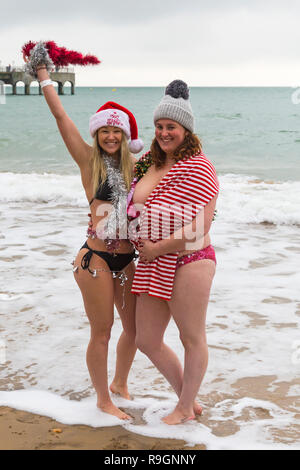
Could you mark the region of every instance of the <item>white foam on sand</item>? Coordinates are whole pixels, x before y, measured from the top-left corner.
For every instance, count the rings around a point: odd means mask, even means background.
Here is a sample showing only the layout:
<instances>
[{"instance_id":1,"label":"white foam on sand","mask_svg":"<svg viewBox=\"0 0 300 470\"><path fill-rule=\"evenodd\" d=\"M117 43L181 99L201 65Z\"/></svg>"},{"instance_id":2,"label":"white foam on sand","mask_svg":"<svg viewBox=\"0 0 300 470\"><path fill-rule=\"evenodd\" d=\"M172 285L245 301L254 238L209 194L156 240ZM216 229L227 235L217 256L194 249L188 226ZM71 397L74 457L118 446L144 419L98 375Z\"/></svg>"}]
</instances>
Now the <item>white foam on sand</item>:
<instances>
[{"instance_id":1,"label":"white foam on sand","mask_svg":"<svg viewBox=\"0 0 300 470\"><path fill-rule=\"evenodd\" d=\"M122 426L129 431L149 437L185 440L188 447L198 444L204 444L208 450L227 450L248 449L285 450L300 449L300 446L276 443L272 442L272 432L273 422L268 419L264 419L242 422L239 430L233 435L222 437L214 434L208 426L195 421L190 421L181 425L169 426L160 420L174 408L175 401L171 399L166 400L164 404L154 398L142 398L131 401L115 397L115 401L118 406L124 406L130 415L130 410L136 409L140 410L144 409L143 418L146 424L142 425L133 424L134 419L127 422L102 412L95 407L95 397L90 397L79 401L66 399L49 392L34 390L19 390L11 392L0 392L0 399L1 405L49 417L61 423L69 425L86 425L94 427ZM287 427L294 418L291 412L285 412L275 405L264 401L244 397L240 400L226 400L218 404L212 415L211 420L224 420L224 414L233 414L231 418L240 418L244 409L256 408L268 410L277 423L277 427Z\"/></svg>"},{"instance_id":2,"label":"white foam on sand","mask_svg":"<svg viewBox=\"0 0 300 470\"><path fill-rule=\"evenodd\" d=\"M284 198L284 191L269 183L248 183L245 176L241 181L229 176L220 178L223 187L218 203L218 216L211 229L218 262L207 317L207 336L209 347L209 366L198 397L204 405L206 419L190 422L175 428L166 425L159 420L176 404L175 396L150 361L141 352L137 353L129 378L129 391L135 398L131 404L113 400L128 409L133 406L142 411L145 424L125 424L128 429L141 434L158 437L176 437L190 443L203 443L210 448L273 448L277 446L288 448L295 446L297 399L295 377L299 374L300 362L296 349L299 342L300 299L299 294L300 237L297 219L299 209L298 192L299 182L285 188L294 194L294 199L288 198L286 207L276 204ZM95 406L96 401L85 362L86 349L89 339L89 324L84 311L80 293L73 278L71 261L85 239L88 208L77 177L38 176L35 189L34 176L14 175L4 188L0 185L0 262L1 266L0 287L0 389L0 404L50 416L61 422L107 426L117 419L105 416ZM115 349L122 327L116 312L109 349L109 377L111 381L115 365ZM166 340L183 362L183 351L176 326L171 320L166 332ZM285 395L289 397L289 408L276 406L271 396L284 383ZM266 383L250 391L238 382L245 379L259 381L262 376ZM230 424L231 419L235 426L223 438L219 436L214 426ZM261 225L268 212L275 225ZM262 418L258 412L251 419L252 409L263 409ZM264 200L270 202L268 209L264 208ZM268 399L261 401L265 389ZM79 198L76 204L75 193Z\"/></svg>"},{"instance_id":3,"label":"white foam on sand","mask_svg":"<svg viewBox=\"0 0 300 470\"><path fill-rule=\"evenodd\" d=\"M121 420L115 417L103 412L95 407L95 398L89 398L79 401L65 399L55 394L46 391L32 390L18 390L11 392L0 392L0 401L2 406L8 406L20 410L24 410L32 413L50 417L64 424L72 425L81 424L97 427L105 426L114 426L120 424Z\"/></svg>"},{"instance_id":4,"label":"white foam on sand","mask_svg":"<svg viewBox=\"0 0 300 470\"><path fill-rule=\"evenodd\" d=\"M161 418L173 409L176 401L163 404L154 402L153 406L148 408L144 415L147 422L147 426L135 426L129 423L125 427L129 430L147 436L166 438L182 439L186 441L188 446L192 446L198 444L204 444L208 450L269 449L300 449L300 446L294 445L286 445L278 443L274 443L272 433L272 425L269 419L263 419L244 422L240 422L240 429L231 435L227 436L219 436L213 432L212 428L196 421L190 421L184 424L174 426L170 426L161 422ZM280 420L281 427L285 427L290 424L294 417L292 413L285 412L275 405L246 397L239 400L228 400L219 403L217 408L211 410L210 420L215 421L219 419L226 422L226 416L233 414L235 417L240 418L242 414L243 410L250 408L259 408L263 407L271 412L273 418ZM233 419L231 415L227 420Z\"/></svg>"}]
</instances>

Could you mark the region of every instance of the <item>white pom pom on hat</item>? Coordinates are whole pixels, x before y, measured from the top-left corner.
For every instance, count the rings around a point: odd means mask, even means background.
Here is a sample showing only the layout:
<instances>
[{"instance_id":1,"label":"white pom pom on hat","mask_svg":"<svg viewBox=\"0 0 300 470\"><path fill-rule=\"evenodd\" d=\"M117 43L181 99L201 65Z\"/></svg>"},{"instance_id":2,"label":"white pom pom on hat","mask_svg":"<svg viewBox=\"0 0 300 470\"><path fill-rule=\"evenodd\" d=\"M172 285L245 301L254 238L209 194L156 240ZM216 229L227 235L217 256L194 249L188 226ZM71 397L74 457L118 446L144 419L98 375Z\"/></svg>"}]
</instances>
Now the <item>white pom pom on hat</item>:
<instances>
[{"instance_id":1,"label":"white pom pom on hat","mask_svg":"<svg viewBox=\"0 0 300 470\"><path fill-rule=\"evenodd\" d=\"M90 118L89 128L91 136L94 137L99 127L108 126L118 127L122 129L127 138L132 140L129 144L129 148L132 153L139 153L143 149L144 145L142 140L138 138L138 130L136 121L134 115L126 108L114 102L110 101L99 108L97 112Z\"/></svg>"}]
</instances>

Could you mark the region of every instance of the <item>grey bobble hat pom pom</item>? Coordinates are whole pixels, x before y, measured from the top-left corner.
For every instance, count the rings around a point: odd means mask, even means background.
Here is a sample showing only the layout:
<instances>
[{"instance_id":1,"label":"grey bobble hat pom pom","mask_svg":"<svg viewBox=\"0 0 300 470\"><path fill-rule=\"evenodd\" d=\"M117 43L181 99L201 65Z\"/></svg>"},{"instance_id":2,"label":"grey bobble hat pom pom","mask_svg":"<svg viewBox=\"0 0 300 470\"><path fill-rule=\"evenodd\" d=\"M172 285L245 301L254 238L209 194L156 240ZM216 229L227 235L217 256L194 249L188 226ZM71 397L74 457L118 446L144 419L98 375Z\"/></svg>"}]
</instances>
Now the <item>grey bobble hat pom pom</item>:
<instances>
[{"instance_id":1,"label":"grey bobble hat pom pom","mask_svg":"<svg viewBox=\"0 0 300 470\"><path fill-rule=\"evenodd\" d=\"M166 88L165 95L154 112L154 123L160 119L168 119L176 121L184 127L194 133L194 117L189 98L189 90L187 84L181 80L173 80Z\"/></svg>"},{"instance_id":2,"label":"grey bobble hat pom pom","mask_svg":"<svg viewBox=\"0 0 300 470\"><path fill-rule=\"evenodd\" d=\"M188 100L189 98L189 90L187 84L181 80L174 80L166 87L165 94L168 95L172 96L174 98L178 98L182 97L183 99Z\"/></svg>"}]
</instances>

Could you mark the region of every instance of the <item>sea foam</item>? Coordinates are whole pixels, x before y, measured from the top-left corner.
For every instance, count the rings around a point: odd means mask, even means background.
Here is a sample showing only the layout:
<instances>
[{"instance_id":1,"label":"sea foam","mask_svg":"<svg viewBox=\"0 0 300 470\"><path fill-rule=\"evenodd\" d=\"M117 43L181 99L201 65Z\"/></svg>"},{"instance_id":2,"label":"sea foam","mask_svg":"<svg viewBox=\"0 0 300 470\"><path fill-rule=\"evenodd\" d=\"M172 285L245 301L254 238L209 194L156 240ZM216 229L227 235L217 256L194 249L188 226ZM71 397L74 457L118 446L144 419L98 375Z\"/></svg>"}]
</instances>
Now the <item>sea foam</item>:
<instances>
[{"instance_id":1,"label":"sea foam","mask_svg":"<svg viewBox=\"0 0 300 470\"><path fill-rule=\"evenodd\" d=\"M220 184L220 192L217 205L219 220L240 223L251 223L255 224L266 223L277 225L300 225L300 182L296 181L285 182L267 181L259 180L251 176L228 174L219 176ZM87 207L87 201L81 183L79 175L34 174L0 173L0 202L25 203L46 203L52 205L66 205L70 207Z\"/></svg>"},{"instance_id":2,"label":"sea foam","mask_svg":"<svg viewBox=\"0 0 300 470\"><path fill-rule=\"evenodd\" d=\"M294 448L297 434L297 408L298 392L296 380L300 365L297 349L299 342L299 295L300 273L299 227L295 223L299 202L299 183L270 183L243 176L225 175L220 177L221 190L218 202L218 216L211 229L212 242L216 249L217 265L207 316L207 335L209 351L209 365L198 397L203 405L204 413L199 422L189 422L176 428L165 425L161 420L176 405L176 396L147 357L138 350L129 377L129 391L134 397L132 404L113 397L115 404L142 415L142 422L121 423L128 430L148 436L184 439L189 444L201 443L212 449L267 448ZM0 372L1 384L0 405L9 406L48 416L67 424L85 424L93 426L118 425L120 420L105 416L96 408L96 399L86 365L85 358L90 332L80 293L73 276L71 262L84 240L87 222L88 205L78 176L44 175L17 175L1 173L0 178L0 214L1 222L0 259L2 270L0 278ZM116 346L123 327L116 311L108 357L109 381L115 370ZM183 363L184 353L175 322L171 319L165 334L165 340ZM267 199L273 203L272 224L263 224L272 204L266 205Z\"/></svg>"},{"instance_id":3,"label":"sea foam","mask_svg":"<svg viewBox=\"0 0 300 470\"><path fill-rule=\"evenodd\" d=\"M170 399L163 404L154 398L138 398L132 401L114 397L115 404L125 407L128 414L135 410L141 411L144 424L134 424L134 418L127 422L102 412L95 405L95 397L86 398L80 401L66 399L49 392L37 390L18 390L13 392L0 392L0 404L33 413L49 417L63 424L72 425L86 425L94 427L122 426L129 431L149 437L185 440L187 446L193 446L199 444L204 444L208 450L300 450L300 446L295 444L272 443L272 431L273 421L268 418L264 419L249 419L249 421L240 422L240 426L235 433L228 436L218 436L209 426L195 420L175 426L169 426L162 421L163 416L172 410L175 404L174 400ZM234 414L234 417L241 417L243 411L256 408L268 410L276 420L278 427L278 419L282 428L287 427L295 418L293 413L282 410L277 406L265 401L245 397L240 400L226 400L211 411L211 422L221 419L221 412L227 415Z\"/></svg>"}]
</instances>

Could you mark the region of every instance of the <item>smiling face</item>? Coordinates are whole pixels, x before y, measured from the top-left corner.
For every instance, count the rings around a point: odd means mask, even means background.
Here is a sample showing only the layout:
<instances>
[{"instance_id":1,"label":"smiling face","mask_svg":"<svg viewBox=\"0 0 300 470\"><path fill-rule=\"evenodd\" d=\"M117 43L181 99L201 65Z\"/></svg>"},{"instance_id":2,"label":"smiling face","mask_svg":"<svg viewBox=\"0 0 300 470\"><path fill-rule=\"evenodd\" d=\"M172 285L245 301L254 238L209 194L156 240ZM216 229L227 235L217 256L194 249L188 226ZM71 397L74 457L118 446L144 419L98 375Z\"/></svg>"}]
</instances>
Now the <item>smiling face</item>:
<instances>
[{"instance_id":1,"label":"smiling face","mask_svg":"<svg viewBox=\"0 0 300 470\"><path fill-rule=\"evenodd\" d=\"M167 119L159 119L155 124L155 136L159 145L164 152L168 155L173 155L174 151L183 143L186 133L185 128L175 121Z\"/></svg>"},{"instance_id":2,"label":"smiling face","mask_svg":"<svg viewBox=\"0 0 300 470\"><path fill-rule=\"evenodd\" d=\"M103 126L98 131L98 142L100 146L107 154L112 155L116 154L120 150L122 139L123 132L120 128L111 126Z\"/></svg>"}]
</instances>

